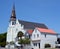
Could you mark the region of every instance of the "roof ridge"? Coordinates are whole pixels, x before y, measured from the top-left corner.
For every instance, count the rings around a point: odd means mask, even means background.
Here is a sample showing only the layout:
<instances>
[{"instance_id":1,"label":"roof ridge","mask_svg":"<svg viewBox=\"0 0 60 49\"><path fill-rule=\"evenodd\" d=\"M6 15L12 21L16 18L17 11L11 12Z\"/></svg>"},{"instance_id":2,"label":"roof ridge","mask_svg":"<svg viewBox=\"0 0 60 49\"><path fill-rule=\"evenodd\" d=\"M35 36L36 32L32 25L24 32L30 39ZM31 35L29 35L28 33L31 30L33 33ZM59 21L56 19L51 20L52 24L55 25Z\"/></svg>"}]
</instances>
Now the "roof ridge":
<instances>
[{"instance_id":1,"label":"roof ridge","mask_svg":"<svg viewBox=\"0 0 60 49\"><path fill-rule=\"evenodd\" d=\"M33 22L24 20L21 20L17 19L20 21L28 22L33 23L37 23L37 22ZM43 23L39 23L39 21L38 24L45 24Z\"/></svg>"},{"instance_id":2,"label":"roof ridge","mask_svg":"<svg viewBox=\"0 0 60 49\"><path fill-rule=\"evenodd\" d=\"M32 22L21 20L18 19L19 23L23 25L24 25L25 28L31 29L35 29L35 27L45 28L48 29L48 28L45 24L41 23Z\"/></svg>"},{"instance_id":3,"label":"roof ridge","mask_svg":"<svg viewBox=\"0 0 60 49\"><path fill-rule=\"evenodd\" d=\"M36 27L37 29L38 30L42 33L54 34L56 34L56 32L51 29L48 29Z\"/></svg>"}]
</instances>

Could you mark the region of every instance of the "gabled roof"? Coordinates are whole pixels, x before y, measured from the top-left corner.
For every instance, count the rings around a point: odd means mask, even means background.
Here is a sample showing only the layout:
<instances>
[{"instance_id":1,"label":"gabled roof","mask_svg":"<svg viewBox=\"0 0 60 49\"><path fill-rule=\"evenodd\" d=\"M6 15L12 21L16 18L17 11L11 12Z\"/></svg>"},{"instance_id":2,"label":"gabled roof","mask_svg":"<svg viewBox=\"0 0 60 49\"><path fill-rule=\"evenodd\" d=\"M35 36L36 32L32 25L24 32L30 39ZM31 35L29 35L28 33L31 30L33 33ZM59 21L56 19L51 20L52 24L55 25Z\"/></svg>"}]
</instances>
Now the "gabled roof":
<instances>
[{"instance_id":1,"label":"gabled roof","mask_svg":"<svg viewBox=\"0 0 60 49\"><path fill-rule=\"evenodd\" d=\"M39 23L31 22L20 20L18 20L20 24L24 25L24 29L35 29L36 27L48 29L48 28L45 24Z\"/></svg>"},{"instance_id":2,"label":"gabled roof","mask_svg":"<svg viewBox=\"0 0 60 49\"><path fill-rule=\"evenodd\" d=\"M26 31L29 32L27 33L31 35L33 31L34 30L30 29Z\"/></svg>"},{"instance_id":3,"label":"gabled roof","mask_svg":"<svg viewBox=\"0 0 60 49\"><path fill-rule=\"evenodd\" d=\"M53 30L41 28L37 28L37 30L38 30L42 33L52 34L56 34L57 33L53 31Z\"/></svg>"}]
</instances>

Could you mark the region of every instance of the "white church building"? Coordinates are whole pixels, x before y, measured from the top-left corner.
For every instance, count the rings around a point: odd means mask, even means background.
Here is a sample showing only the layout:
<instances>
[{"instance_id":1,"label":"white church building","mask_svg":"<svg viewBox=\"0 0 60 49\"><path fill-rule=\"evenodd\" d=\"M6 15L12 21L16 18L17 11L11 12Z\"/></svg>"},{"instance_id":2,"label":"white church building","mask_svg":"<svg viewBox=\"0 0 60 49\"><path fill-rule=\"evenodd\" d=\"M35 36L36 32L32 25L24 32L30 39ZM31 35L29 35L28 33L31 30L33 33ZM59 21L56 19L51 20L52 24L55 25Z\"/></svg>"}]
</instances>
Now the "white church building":
<instances>
[{"instance_id":1,"label":"white church building","mask_svg":"<svg viewBox=\"0 0 60 49\"><path fill-rule=\"evenodd\" d=\"M55 32L47 27L45 24L41 23L30 22L16 19L15 6L13 6L12 13L10 18L9 25L7 31L7 38L6 42L9 42L14 41L16 43L17 42L16 37L17 39L17 35L20 30L22 32L26 35L24 36L28 36L30 38L31 42L31 47L35 49L45 48L45 44L50 44L52 49L53 47L54 49L57 39L56 32Z\"/></svg>"}]
</instances>

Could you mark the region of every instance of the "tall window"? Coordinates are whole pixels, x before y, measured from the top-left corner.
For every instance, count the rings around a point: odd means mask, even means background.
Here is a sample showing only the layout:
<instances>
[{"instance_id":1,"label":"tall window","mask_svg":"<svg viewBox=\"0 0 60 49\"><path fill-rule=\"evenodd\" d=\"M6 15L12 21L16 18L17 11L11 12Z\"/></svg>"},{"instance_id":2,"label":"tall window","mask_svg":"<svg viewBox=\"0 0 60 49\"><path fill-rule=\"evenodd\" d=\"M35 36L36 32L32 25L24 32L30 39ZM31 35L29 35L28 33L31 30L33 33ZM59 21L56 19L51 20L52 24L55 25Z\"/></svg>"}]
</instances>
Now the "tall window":
<instances>
[{"instance_id":1,"label":"tall window","mask_svg":"<svg viewBox=\"0 0 60 49\"><path fill-rule=\"evenodd\" d=\"M46 39L46 35L45 33L45 37Z\"/></svg>"},{"instance_id":2,"label":"tall window","mask_svg":"<svg viewBox=\"0 0 60 49\"><path fill-rule=\"evenodd\" d=\"M34 46L37 46L37 43L33 43Z\"/></svg>"},{"instance_id":3,"label":"tall window","mask_svg":"<svg viewBox=\"0 0 60 49\"><path fill-rule=\"evenodd\" d=\"M39 37L39 34L37 34L37 37Z\"/></svg>"},{"instance_id":4,"label":"tall window","mask_svg":"<svg viewBox=\"0 0 60 49\"><path fill-rule=\"evenodd\" d=\"M34 33L34 37L35 39L35 35Z\"/></svg>"}]
</instances>

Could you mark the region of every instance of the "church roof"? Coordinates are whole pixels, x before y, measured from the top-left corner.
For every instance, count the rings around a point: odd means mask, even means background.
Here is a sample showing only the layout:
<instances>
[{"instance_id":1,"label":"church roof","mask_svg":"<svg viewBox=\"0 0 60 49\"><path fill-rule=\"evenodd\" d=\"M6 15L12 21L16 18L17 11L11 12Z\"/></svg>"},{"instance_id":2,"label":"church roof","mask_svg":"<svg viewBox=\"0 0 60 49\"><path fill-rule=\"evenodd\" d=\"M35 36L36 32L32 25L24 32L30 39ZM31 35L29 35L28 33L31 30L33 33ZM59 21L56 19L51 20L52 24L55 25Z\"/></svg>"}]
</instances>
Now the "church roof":
<instances>
[{"instance_id":1,"label":"church roof","mask_svg":"<svg viewBox=\"0 0 60 49\"><path fill-rule=\"evenodd\" d=\"M45 24L39 23L31 22L20 20L18 20L20 24L24 25L24 29L35 29L36 27L48 29L48 28Z\"/></svg>"},{"instance_id":2,"label":"church roof","mask_svg":"<svg viewBox=\"0 0 60 49\"><path fill-rule=\"evenodd\" d=\"M37 28L41 33L53 34L56 34L56 32L52 31L54 30L49 29Z\"/></svg>"}]
</instances>

